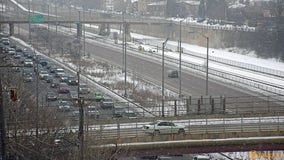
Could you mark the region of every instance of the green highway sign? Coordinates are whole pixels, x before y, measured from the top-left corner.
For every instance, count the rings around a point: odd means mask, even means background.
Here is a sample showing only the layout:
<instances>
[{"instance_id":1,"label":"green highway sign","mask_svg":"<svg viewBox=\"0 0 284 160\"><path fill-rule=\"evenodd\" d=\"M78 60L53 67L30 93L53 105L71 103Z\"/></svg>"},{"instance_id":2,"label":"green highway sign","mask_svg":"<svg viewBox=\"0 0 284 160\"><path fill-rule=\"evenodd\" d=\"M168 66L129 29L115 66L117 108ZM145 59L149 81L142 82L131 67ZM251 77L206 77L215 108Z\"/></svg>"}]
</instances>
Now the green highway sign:
<instances>
[{"instance_id":1,"label":"green highway sign","mask_svg":"<svg viewBox=\"0 0 284 160\"><path fill-rule=\"evenodd\" d=\"M44 16L40 14L38 14L30 16L30 19L29 19L31 23L40 23L44 22L45 18Z\"/></svg>"}]
</instances>

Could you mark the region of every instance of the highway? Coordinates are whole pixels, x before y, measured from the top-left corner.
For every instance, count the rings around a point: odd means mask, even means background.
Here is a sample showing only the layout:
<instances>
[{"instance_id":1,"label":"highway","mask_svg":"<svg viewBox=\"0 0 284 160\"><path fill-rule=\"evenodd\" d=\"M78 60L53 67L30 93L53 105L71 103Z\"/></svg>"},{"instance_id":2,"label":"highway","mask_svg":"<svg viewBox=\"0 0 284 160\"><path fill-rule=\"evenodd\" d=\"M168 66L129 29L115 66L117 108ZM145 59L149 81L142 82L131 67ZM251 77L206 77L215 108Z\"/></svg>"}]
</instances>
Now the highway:
<instances>
[{"instance_id":1,"label":"highway","mask_svg":"<svg viewBox=\"0 0 284 160\"><path fill-rule=\"evenodd\" d=\"M152 81L158 85L161 85L162 71L161 62L156 61L148 58L143 58L142 56L138 56L133 54L129 51L127 51L127 69L132 72L137 73L150 81ZM87 39L86 42L86 54L90 53L91 57L97 59L101 59L115 65L119 66L123 66L123 59L122 48L112 47L108 45L105 46L101 43L97 43L93 40ZM197 74L192 72L184 71L182 73L182 93L187 96L191 95L192 96L199 96L205 94L205 81L204 77L201 77ZM210 80L208 85L209 87L208 91L209 95L215 95L238 96L249 96L248 91L244 91L235 87L230 86L225 84ZM177 91L179 87L179 79L173 79L167 78L167 75L165 73L165 83L167 88ZM65 28L65 31L61 31L65 34L71 34L66 32L66 30L70 30ZM165 71L173 68L166 66Z\"/></svg>"},{"instance_id":2,"label":"highway","mask_svg":"<svg viewBox=\"0 0 284 160\"><path fill-rule=\"evenodd\" d=\"M228 101L226 107L229 108L229 112L236 113L241 113L242 111L247 113L253 110L255 113L257 105L259 111L273 111L275 106L277 110L281 109L276 105L270 104L270 108L267 108L267 103L264 99L268 99L265 97L257 97L251 96L256 94L244 89L231 86L222 82L218 82L209 78L209 96L215 97L226 96ZM127 51L127 65L128 71L138 75L143 79L155 84L155 85L160 86L161 84L161 62L157 60L143 56L143 53L136 54L132 51ZM101 40L97 40L88 33L86 39L86 55L90 54L91 58L97 61L105 61L115 66L122 66L123 59L121 47L106 43L104 44ZM205 82L204 77L201 77L198 73L189 71L183 70L182 74L182 92L186 97L191 96L197 98L205 94ZM166 88L173 91L178 92L179 84L179 79L165 77ZM74 33L70 32L69 28L62 27L58 27L58 34L61 33L74 39ZM239 102L246 103L251 103L250 106L243 107L239 105L234 104ZM50 27L51 31L55 31L54 27ZM168 65L165 70L171 69ZM21 34L28 33L21 31ZM196 107L197 103L196 101L194 107ZM259 104L255 104L256 101Z\"/></svg>"}]
</instances>

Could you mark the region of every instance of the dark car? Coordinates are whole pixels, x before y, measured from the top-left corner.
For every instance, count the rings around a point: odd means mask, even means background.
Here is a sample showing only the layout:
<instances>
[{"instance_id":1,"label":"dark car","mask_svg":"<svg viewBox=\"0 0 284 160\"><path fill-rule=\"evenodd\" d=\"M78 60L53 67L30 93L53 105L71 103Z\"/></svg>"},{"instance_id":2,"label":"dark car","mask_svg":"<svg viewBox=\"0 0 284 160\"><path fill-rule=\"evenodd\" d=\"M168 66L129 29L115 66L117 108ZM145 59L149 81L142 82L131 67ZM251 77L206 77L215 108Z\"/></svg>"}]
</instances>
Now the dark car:
<instances>
[{"instance_id":1,"label":"dark car","mask_svg":"<svg viewBox=\"0 0 284 160\"><path fill-rule=\"evenodd\" d=\"M125 109L123 108L115 108L113 111L113 118L123 118L123 113L124 115Z\"/></svg>"},{"instance_id":2,"label":"dark car","mask_svg":"<svg viewBox=\"0 0 284 160\"><path fill-rule=\"evenodd\" d=\"M53 81L53 76L49 75L47 76L45 76L44 79L47 83L52 83Z\"/></svg>"},{"instance_id":3,"label":"dark car","mask_svg":"<svg viewBox=\"0 0 284 160\"><path fill-rule=\"evenodd\" d=\"M70 85L78 85L78 81L77 77L71 77L73 76L69 77L68 78L67 84Z\"/></svg>"},{"instance_id":4,"label":"dark car","mask_svg":"<svg viewBox=\"0 0 284 160\"><path fill-rule=\"evenodd\" d=\"M59 83L54 81L52 81L51 84L51 86L49 87L54 88L58 88L59 87Z\"/></svg>"},{"instance_id":5,"label":"dark car","mask_svg":"<svg viewBox=\"0 0 284 160\"><path fill-rule=\"evenodd\" d=\"M168 77L173 78L178 78L178 71L176 70L169 70L168 73Z\"/></svg>"},{"instance_id":6,"label":"dark car","mask_svg":"<svg viewBox=\"0 0 284 160\"><path fill-rule=\"evenodd\" d=\"M64 74L60 76L60 82L68 83L68 78L70 78L66 75Z\"/></svg>"},{"instance_id":7,"label":"dark car","mask_svg":"<svg viewBox=\"0 0 284 160\"><path fill-rule=\"evenodd\" d=\"M69 86L65 83L60 83L58 89L58 93L64 93L62 94L66 93L69 93L70 91L70 90Z\"/></svg>"},{"instance_id":8,"label":"dark car","mask_svg":"<svg viewBox=\"0 0 284 160\"><path fill-rule=\"evenodd\" d=\"M86 94L90 93L90 87L88 85L84 84L80 84L79 89L79 93L82 94Z\"/></svg>"},{"instance_id":9,"label":"dark car","mask_svg":"<svg viewBox=\"0 0 284 160\"><path fill-rule=\"evenodd\" d=\"M39 63L40 64L43 66L47 66L48 63L47 60L43 59L41 59Z\"/></svg>"},{"instance_id":10,"label":"dark car","mask_svg":"<svg viewBox=\"0 0 284 160\"><path fill-rule=\"evenodd\" d=\"M46 96L46 100L49 101L53 101L57 100L57 94L54 92L50 92L52 91L48 92L47 92Z\"/></svg>"},{"instance_id":11,"label":"dark car","mask_svg":"<svg viewBox=\"0 0 284 160\"><path fill-rule=\"evenodd\" d=\"M59 103L58 110L63 112L67 112L71 111L72 105L73 104L69 101L60 101Z\"/></svg>"},{"instance_id":12,"label":"dark car","mask_svg":"<svg viewBox=\"0 0 284 160\"><path fill-rule=\"evenodd\" d=\"M69 93L71 99L77 99L78 97L78 92L73 90L72 89Z\"/></svg>"},{"instance_id":13,"label":"dark car","mask_svg":"<svg viewBox=\"0 0 284 160\"><path fill-rule=\"evenodd\" d=\"M114 103L112 99L107 97L103 99L101 103L101 108L104 109L113 109L114 107Z\"/></svg>"}]
</instances>

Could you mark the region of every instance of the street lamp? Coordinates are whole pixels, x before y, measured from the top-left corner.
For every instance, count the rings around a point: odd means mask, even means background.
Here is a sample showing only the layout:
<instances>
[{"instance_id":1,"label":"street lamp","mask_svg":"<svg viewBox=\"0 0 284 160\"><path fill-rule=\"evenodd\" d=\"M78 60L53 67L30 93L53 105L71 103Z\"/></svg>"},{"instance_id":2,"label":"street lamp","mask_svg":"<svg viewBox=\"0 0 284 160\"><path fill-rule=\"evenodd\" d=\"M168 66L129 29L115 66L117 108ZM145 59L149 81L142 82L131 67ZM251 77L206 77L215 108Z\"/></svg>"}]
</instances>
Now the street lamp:
<instances>
[{"instance_id":1,"label":"street lamp","mask_svg":"<svg viewBox=\"0 0 284 160\"><path fill-rule=\"evenodd\" d=\"M166 116L164 114L164 102L165 98L164 95L164 49L168 40L168 37L162 44L162 117Z\"/></svg>"},{"instance_id":2,"label":"street lamp","mask_svg":"<svg viewBox=\"0 0 284 160\"><path fill-rule=\"evenodd\" d=\"M127 68L126 57L127 53L126 55L126 48L127 50L126 45L126 23L124 20L123 24L124 24L123 39L123 49L124 53L123 54L124 70L124 97L127 97Z\"/></svg>"},{"instance_id":3,"label":"street lamp","mask_svg":"<svg viewBox=\"0 0 284 160\"><path fill-rule=\"evenodd\" d=\"M28 19L29 23L28 27L29 33L29 44L31 44L31 28L30 15L31 17L30 12L30 0L28 2L28 11L29 9L28 15Z\"/></svg>"},{"instance_id":4,"label":"street lamp","mask_svg":"<svg viewBox=\"0 0 284 160\"><path fill-rule=\"evenodd\" d=\"M180 28L179 39L179 97L181 97L181 51L182 53L181 48L181 22L184 20L180 20L179 27L180 27L179 30Z\"/></svg>"},{"instance_id":5,"label":"street lamp","mask_svg":"<svg viewBox=\"0 0 284 160\"><path fill-rule=\"evenodd\" d=\"M206 95L208 95L208 73L209 65L208 67L209 61L209 37L206 36L202 34L203 37L206 38L207 49L206 64Z\"/></svg>"},{"instance_id":6,"label":"street lamp","mask_svg":"<svg viewBox=\"0 0 284 160\"><path fill-rule=\"evenodd\" d=\"M203 36L202 37L206 38L206 46L207 50L206 59L206 88L205 95L208 95L208 79L209 65L209 37L204 35L205 34L199 33ZM188 32L191 33L196 33L194 32Z\"/></svg>"}]
</instances>

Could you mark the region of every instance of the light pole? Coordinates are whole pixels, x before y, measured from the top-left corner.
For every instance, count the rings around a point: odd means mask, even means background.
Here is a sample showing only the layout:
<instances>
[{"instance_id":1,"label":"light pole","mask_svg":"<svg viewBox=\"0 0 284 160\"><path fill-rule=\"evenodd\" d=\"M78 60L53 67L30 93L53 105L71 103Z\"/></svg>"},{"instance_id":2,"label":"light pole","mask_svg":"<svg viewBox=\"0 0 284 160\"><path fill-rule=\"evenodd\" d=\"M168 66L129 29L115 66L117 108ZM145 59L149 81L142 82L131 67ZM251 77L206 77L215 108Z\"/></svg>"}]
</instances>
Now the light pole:
<instances>
[{"instance_id":1,"label":"light pole","mask_svg":"<svg viewBox=\"0 0 284 160\"><path fill-rule=\"evenodd\" d=\"M57 34L58 28L57 15L57 0L55 3L55 11L56 25L56 36Z\"/></svg>"},{"instance_id":2,"label":"light pole","mask_svg":"<svg viewBox=\"0 0 284 160\"><path fill-rule=\"evenodd\" d=\"M207 43L207 53L206 68L206 95L208 95L208 76L209 62L209 37L206 37Z\"/></svg>"},{"instance_id":3,"label":"light pole","mask_svg":"<svg viewBox=\"0 0 284 160\"><path fill-rule=\"evenodd\" d=\"M206 46L207 50L206 57L206 88L205 95L208 95L208 79L209 65L209 37L204 35L205 34L200 33L198 33L202 35L202 37L206 38ZM194 32L188 32L191 33L196 33Z\"/></svg>"},{"instance_id":4,"label":"light pole","mask_svg":"<svg viewBox=\"0 0 284 160\"><path fill-rule=\"evenodd\" d=\"M124 70L123 68L124 74L124 97L127 97L127 71L126 56L126 23L124 15L125 13L124 11L122 17L123 18L122 22L124 23L122 23L123 27L123 33L122 42L123 40L122 44L123 58L123 62L124 68L123 66Z\"/></svg>"},{"instance_id":5,"label":"light pole","mask_svg":"<svg viewBox=\"0 0 284 160\"><path fill-rule=\"evenodd\" d=\"M180 30L179 35L179 48L178 46L179 50L179 97L181 97L181 55L182 51L181 46L181 24L183 20L180 20L179 27L180 27L179 30Z\"/></svg>"},{"instance_id":6,"label":"light pole","mask_svg":"<svg viewBox=\"0 0 284 160\"><path fill-rule=\"evenodd\" d=\"M31 29L30 16L30 0L28 2L28 7L29 13L28 11L28 16L29 26L28 24L29 32L29 44L31 44Z\"/></svg>"},{"instance_id":7,"label":"light pole","mask_svg":"<svg viewBox=\"0 0 284 160\"><path fill-rule=\"evenodd\" d=\"M162 44L162 117L166 116L164 114L164 102L165 98L164 93L164 52L165 46L168 40L168 37Z\"/></svg>"},{"instance_id":8,"label":"light pole","mask_svg":"<svg viewBox=\"0 0 284 160\"><path fill-rule=\"evenodd\" d=\"M84 40L83 46L84 54L84 58L87 58L85 57L86 55L86 43L85 42L86 38L85 34L86 34L85 22L83 26L84 32L84 38L83 36ZM85 6L83 6L83 10L84 8L83 13L83 21L85 21Z\"/></svg>"},{"instance_id":9,"label":"light pole","mask_svg":"<svg viewBox=\"0 0 284 160\"><path fill-rule=\"evenodd\" d=\"M38 120L39 116L39 66L38 68L39 59L37 55L36 58L36 71L37 69L36 75L37 73L36 80L36 108L37 106L36 111L37 116L35 117L37 117L36 120L37 121L36 124L36 136L38 139L39 129L39 118ZM34 51L34 55L36 55L35 49L33 46Z\"/></svg>"},{"instance_id":10,"label":"light pole","mask_svg":"<svg viewBox=\"0 0 284 160\"><path fill-rule=\"evenodd\" d=\"M207 53L206 58L206 93L204 94L208 95L208 73L209 65L208 67L209 63L209 37L206 36L202 34L203 37L206 38Z\"/></svg>"},{"instance_id":11,"label":"light pole","mask_svg":"<svg viewBox=\"0 0 284 160\"><path fill-rule=\"evenodd\" d=\"M127 85L126 87L127 83L127 70L126 55L127 55L126 52L126 32L125 34L126 30L126 23L124 20L124 32L123 30L124 34L124 66L125 78L124 76L125 80L124 82L125 90L124 96L127 97L127 89L126 91Z\"/></svg>"}]
</instances>

